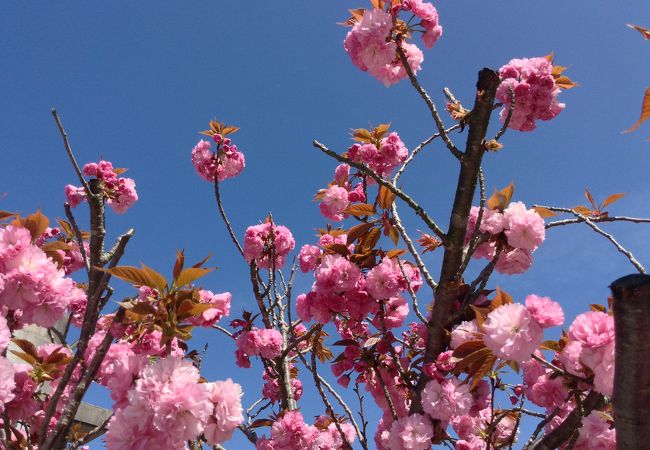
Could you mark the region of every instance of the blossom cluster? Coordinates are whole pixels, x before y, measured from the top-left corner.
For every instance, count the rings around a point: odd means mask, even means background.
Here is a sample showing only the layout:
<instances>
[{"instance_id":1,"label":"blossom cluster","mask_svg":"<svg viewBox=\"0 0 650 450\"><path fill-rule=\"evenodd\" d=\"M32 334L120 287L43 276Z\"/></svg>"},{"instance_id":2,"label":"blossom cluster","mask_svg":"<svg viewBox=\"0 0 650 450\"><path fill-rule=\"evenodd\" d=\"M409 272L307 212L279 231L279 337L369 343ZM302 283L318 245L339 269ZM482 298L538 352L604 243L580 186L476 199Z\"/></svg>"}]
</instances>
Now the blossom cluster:
<instances>
[{"instance_id":1,"label":"blossom cluster","mask_svg":"<svg viewBox=\"0 0 650 450\"><path fill-rule=\"evenodd\" d=\"M266 359L272 359L277 357L282 353L283 340L282 335L278 330L264 328L262 329L254 328L249 331L244 331L239 334L236 341L237 350L236 351L236 361L238 366L248 368L250 366L249 356L260 356Z\"/></svg>"},{"instance_id":2,"label":"blossom cluster","mask_svg":"<svg viewBox=\"0 0 650 450\"><path fill-rule=\"evenodd\" d=\"M33 243L31 235L27 228L14 225L9 225L0 229L0 314L6 317L10 316L15 328L29 324L34 324L45 327L53 326L63 315L67 307L73 302L84 302L85 292L77 287L72 279L65 277L65 272L57 267L53 260L49 258L43 250Z\"/></svg>"},{"instance_id":3,"label":"blossom cluster","mask_svg":"<svg viewBox=\"0 0 650 450\"><path fill-rule=\"evenodd\" d=\"M350 166L347 164L340 164L335 170L334 178L333 182L329 184L328 188L319 192L317 197L322 201L319 205L320 211L323 216L334 221L340 221L348 217L344 212L352 202L366 202L366 197L362 182L358 182L353 188L350 178Z\"/></svg>"},{"instance_id":4,"label":"blossom cluster","mask_svg":"<svg viewBox=\"0 0 650 450\"><path fill-rule=\"evenodd\" d=\"M269 437L263 437L257 440L256 450L293 450L297 449L312 450L339 450L345 448L343 440L337 426L329 416L319 416L313 425L306 424L302 415L299 411L288 411L280 418L274 422L271 428ZM346 421L339 423L348 444L355 442L356 434L352 425Z\"/></svg>"},{"instance_id":5,"label":"blossom cluster","mask_svg":"<svg viewBox=\"0 0 650 450\"><path fill-rule=\"evenodd\" d=\"M287 227L280 225L276 225L268 221L261 224L248 227L245 233L244 242L244 257L248 263L255 261L257 267L261 268L270 269L272 266L279 269L283 267L286 261L286 257L295 247L295 241L291 232Z\"/></svg>"},{"instance_id":6,"label":"blossom cluster","mask_svg":"<svg viewBox=\"0 0 650 450\"><path fill-rule=\"evenodd\" d=\"M102 160L97 163L89 163L84 166L82 171L85 176L95 178L103 182L103 194L107 203L116 213L121 214L130 208L138 199L134 180L130 178L118 177L123 170L114 168L111 162ZM85 188L72 185L66 185L65 190L66 200L69 205L74 208L80 203L87 200Z\"/></svg>"},{"instance_id":7,"label":"blossom cluster","mask_svg":"<svg viewBox=\"0 0 650 450\"><path fill-rule=\"evenodd\" d=\"M339 314L353 321L360 322L370 314L375 315L373 321L378 327L395 328L401 326L409 310L406 301L401 295L410 286L414 291L418 290L422 283L418 269L408 264L402 264L407 277L403 275L401 266L396 260L386 257L365 275L357 265L340 254L316 254L322 251L318 247L307 245L301 249L299 259L302 271L313 270L315 281L310 292L299 296L296 300L296 307L300 318L304 321L315 320L320 323L327 323ZM339 235L334 239L345 242L347 236ZM384 307L380 315L380 300Z\"/></svg>"},{"instance_id":8,"label":"blossom cluster","mask_svg":"<svg viewBox=\"0 0 650 450\"><path fill-rule=\"evenodd\" d=\"M500 118L504 122L510 110L511 96L510 92L514 92L515 100L515 106L509 124L510 128L521 131L531 131L535 129L537 120L550 120L557 116L564 108L565 104L558 102L557 97L560 92L552 73L553 63L546 58L539 57L533 58L513 59L507 64L500 68L499 72L502 82L497 89L496 99L504 104L504 108L501 112Z\"/></svg>"},{"instance_id":9,"label":"blossom cluster","mask_svg":"<svg viewBox=\"0 0 650 450\"><path fill-rule=\"evenodd\" d=\"M381 140L378 145L371 143L359 144L355 144L348 149L348 155L351 160L365 163L371 169L382 177L388 176L393 170L397 166L405 161L408 155L408 150L396 132L391 132L389 135Z\"/></svg>"},{"instance_id":10,"label":"blossom cluster","mask_svg":"<svg viewBox=\"0 0 650 450\"><path fill-rule=\"evenodd\" d=\"M501 250L495 268L497 272L507 274L520 274L529 269L532 264L532 254L545 239L545 228L543 218L533 209L529 209L521 202L512 202L502 212L486 208L484 210L478 232L486 237L488 241L478 244L472 256L476 258L485 258L492 261L497 254L497 250L501 245ZM479 214L479 207L472 207L469 216L465 241L466 245L470 243L475 232Z\"/></svg>"},{"instance_id":11,"label":"blossom cluster","mask_svg":"<svg viewBox=\"0 0 650 450\"><path fill-rule=\"evenodd\" d=\"M418 0L409 0L385 10L376 8L364 10L361 17L355 16L353 27L348 33L344 41L344 47L355 66L375 77L386 86L394 84L407 76L407 72L398 55L398 45L402 49L410 67L414 73L418 71L424 58L421 50L414 44L405 41L411 31L422 32L423 41L426 47L431 48L437 41L442 33L442 28L439 24L437 9L431 4ZM421 20L410 28L404 21L396 19L400 10L411 12L413 16Z\"/></svg>"},{"instance_id":12,"label":"blossom cluster","mask_svg":"<svg viewBox=\"0 0 650 450\"><path fill-rule=\"evenodd\" d=\"M159 360L143 369L134 385L130 388L123 406L116 409L115 414L109 423L106 444L108 449L132 450L148 448L185 449L185 441L196 439L202 432L208 444L217 445L230 438L234 430L243 420L241 400L242 393L241 387L230 380L207 383L201 383L198 371L192 364L179 357L168 357Z\"/></svg>"},{"instance_id":13,"label":"blossom cluster","mask_svg":"<svg viewBox=\"0 0 650 450\"><path fill-rule=\"evenodd\" d=\"M217 149L213 153L210 141L200 140L192 150L192 162L198 174L207 181L214 182L216 174L218 182L239 175L245 166L245 158L243 153L237 149L237 145L232 143L230 138L224 137L220 134L214 134L213 139L217 145Z\"/></svg>"}]
</instances>

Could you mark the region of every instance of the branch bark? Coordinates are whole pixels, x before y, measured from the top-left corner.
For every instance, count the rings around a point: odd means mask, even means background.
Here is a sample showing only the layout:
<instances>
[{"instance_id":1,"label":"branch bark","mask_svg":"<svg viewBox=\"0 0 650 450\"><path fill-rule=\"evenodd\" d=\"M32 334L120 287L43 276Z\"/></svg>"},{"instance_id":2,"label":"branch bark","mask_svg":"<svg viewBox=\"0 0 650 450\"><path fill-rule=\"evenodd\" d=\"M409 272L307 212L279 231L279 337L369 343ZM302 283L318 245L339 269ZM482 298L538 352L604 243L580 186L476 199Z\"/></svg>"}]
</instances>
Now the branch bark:
<instances>
[{"instance_id":1,"label":"branch bark","mask_svg":"<svg viewBox=\"0 0 650 450\"><path fill-rule=\"evenodd\" d=\"M498 74L492 70L485 68L479 72L474 108L468 117L469 131L465 150L460 161L461 166L446 240L439 284L436 290L432 314L428 324L428 332L424 364L433 362L445 348L445 331L450 325L449 318L453 316L454 304L460 293L460 281L463 258L463 250L468 218L476 189L477 181L483 155L485 150L484 142L494 102L496 90L500 82ZM421 400L420 395L429 378L425 373L421 373L412 399L411 413L421 412Z\"/></svg>"}]
</instances>

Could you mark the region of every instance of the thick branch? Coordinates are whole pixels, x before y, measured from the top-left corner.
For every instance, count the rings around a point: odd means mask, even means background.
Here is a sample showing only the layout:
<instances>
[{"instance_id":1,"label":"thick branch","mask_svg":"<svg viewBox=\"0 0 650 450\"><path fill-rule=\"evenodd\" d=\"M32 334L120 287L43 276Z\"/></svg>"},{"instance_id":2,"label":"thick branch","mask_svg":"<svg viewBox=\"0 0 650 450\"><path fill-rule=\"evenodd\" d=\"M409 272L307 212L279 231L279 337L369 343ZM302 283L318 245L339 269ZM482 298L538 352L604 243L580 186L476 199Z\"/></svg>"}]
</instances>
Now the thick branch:
<instances>
[{"instance_id":1,"label":"thick branch","mask_svg":"<svg viewBox=\"0 0 650 450\"><path fill-rule=\"evenodd\" d=\"M576 407L561 424L548 434L543 437L540 441L530 446L530 450L552 450L558 448L572 436L575 430L581 426L583 416L589 415L591 411L603 408L607 403L606 399L600 394L592 390L587 396L582 403L582 408ZM618 447L621 448L628 448L626 447Z\"/></svg>"},{"instance_id":2,"label":"thick branch","mask_svg":"<svg viewBox=\"0 0 650 450\"><path fill-rule=\"evenodd\" d=\"M424 364L433 362L445 348L445 330L450 326L449 319L454 314L454 304L460 294L460 270L463 260L463 250L468 218L475 193L482 157L485 151L484 142L494 102L495 94L500 81L496 72L485 68L479 72L474 108L468 117L469 129L465 152L461 160L461 166L447 236L438 288L436 289L433 309L429 324ZM420 394L429 379L425 373L421 373L412 401L411 408L412 413L421 411Z\"/></svg>"}]
</instances>

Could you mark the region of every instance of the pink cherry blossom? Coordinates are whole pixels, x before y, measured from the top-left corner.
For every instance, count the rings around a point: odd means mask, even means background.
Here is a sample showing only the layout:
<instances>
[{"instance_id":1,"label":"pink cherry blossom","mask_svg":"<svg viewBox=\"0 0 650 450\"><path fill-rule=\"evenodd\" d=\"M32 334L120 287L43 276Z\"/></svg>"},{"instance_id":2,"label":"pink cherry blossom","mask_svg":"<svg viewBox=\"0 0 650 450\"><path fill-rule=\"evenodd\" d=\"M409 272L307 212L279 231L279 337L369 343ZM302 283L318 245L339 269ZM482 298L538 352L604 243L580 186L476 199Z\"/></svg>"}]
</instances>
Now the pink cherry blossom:
<instances>
[{"instance_id":1,"label":"pink cherry blossom","mask_svg":"<svg viewBox=\"0 0 650 450\"><path fill-rule=\"evenodd\" d=\"M422 404L423 410L433 418L447 423L452 417L467 414L473 402L472 396L469 390L469 385L462 382L455 375L440 382L435 379L428 382L422 392Z\"/></svg>"},{"instance_id":2,"label":"pink cherry blossom","mask_svg":"<svg viewBox=\"0 0 650 450\"><path fill-rule=\"evenodd\" d=\"M202 304L210 304L212 307L201 313L200 315L191 317L189 321L195 326L210 327L220 320L221 318L230 314L230 308L232 296L229 292L215 294L209 290L199 290L200 299Z\"/></svg>"},{"instance_id":3,"label":"pink cherry blossom","mask_svg":"<svg viewBox=\"0 0 650 450\"><path fill-rule=\"evenodd\" d=\"M520 274L528 270L532 264L532 258L530 252L523 249L515 248L513 250L500 254L495 269L499 273L512 275L515 274Z\"/></svg>"},{"instance_id":4,"label":"pink cherry blossom","mask_svg":"<svg viewBox=\"0 0 650 450\"><path fill-rule=\"evenodd\" d=\"M589 312L578 315L572 324L569 329L569 334L570 338L579 342L585 347L596 348L606 345L614 341L615 334L614 329L614 322L613 317L605 313L598 311L589 311Z\"/></svg>"},{"instance_id":5,"label":"pink cherry blossom","mask_svg":"<svg viewBox=\"0 0 650 450\"><path fill-rule=\"evenodd\" d=\"M543 218L533 209L526 209L525 205L521 202L513 202L504 210L503 217L505 232L509 245L514 248L523 249L532 252L542 243L545 238L545 230Z\"/></svg>"},{"instance_id":6,"label":"pink cherry blossom","mask_svg":"<svg viewBox=\"0 0 650 450\"><path fill-rule=\"evenodd\" d=\"M512 360L521 363L528 360L544 338L542 328L537 324L528 310L521 304L512 303L504 305L489 313L483 327L485 331L484 341L487 347L498 357L508 360Z\"/></svg>"},{"instance_id":7,"label":"pink cherry blossom","mask_svg":"<svg viewBox=\"0 0 650 450\"><path fill-rule=\"evenodd\" d=\"M304 245L301 249L298 257L300 269L304 274L315 269L318 263L318 259L321 255L321 250L317 246L311 245Z\"/></svg>"},{"instance_id":8,"label":"pink cherry blossom","mask_svg":"<svg viewBox=\"0 0 650 450\"><path fill-rule=\"evenodd\" d=\"M325 217L335 221L342 221L347 215L342 212L348 207L350 203L348 199L348 191L344 188L337 185L331 185L323 194L321 202L319 206L321 214Z\"/></svg>"},{"instance_id":9,"label":"pink cherry blossom","mask_svg":"<svg viewBox=\"0 0 650 450\"><path fill-rule=\"evenodd\" d=\"M243 394L241 386L230 379L223 381L218 381L208 384L208 391L209 399L213 405L213 411L206 423L204 435L209 445L216 445L230 439L234 431L243 421L241 398Z\"/></svg>"},{"instance_id":10,"label":"pink cherry blossom","mask_svg":"<svg viewBox=\"0 0 650 450\"><path fill-rule=\"evenodd\" d=\"M4 412L6 404L10 402L15 396L13 391L16 386L14 379L14 370L11 363L5 358L0 356L0 413Z\"/></svg>"},{"instance_id":11,"label":"pink cherry blossom","mask_svg":"<svg viewBox=\"0 0 650 450\"><path fill-rule=\"evenodd\" d=\"M427 450L431 448L433 435L434 431L431 419L424 415L420 414L413 414L393 422L390 431L390 448L394 450Z\"/></svg>"},{"instance_id":12,"label":"pink cherry blossom","mask_svg":"<svg viewBox=\"0 0 650 450\"><path fill-rule=\"evenodd\" d=\"M284 267L287 255L295 248L295 241L291 232L287 227L280 225L273 225L269 222L248 227L245 234L244 243L244 256L247 262L255 261L258 267L269 269L271 266L271 253L270 248L273 247L273 253L275 257L274 265L277 269Z\"/></svg>"},{"instance_id":13,"label":"pink cherry blossom","mask_svg":"<svg viewBox=\"0 0 650 450\"><path fill-rule=\"evenodd\" d=\"M536 120L549 120L555 117L564 109L565 105L558 102L557 97L560 92L552 75L552 63L545 58L540 57L528 59L514 59L500 69L499 73L502 81L497 90L496 98L505 105L500 115L503 122L506 117L509 109L510 101L509 89L515 93L515 107L509 124L510 128L522 131L530 131L536 129Z\"/></svg>"},{"instance_id":14,"label":"pink cherry blossom","mask_svg":"<svg viewBox=\"0 0 650 450\"><path fill-rule=\"evenodd\" d=\"M564 321L564 313L559 303L555 302L548 297L542 297L532 294L526 297L525 301L526 307L531 314L533 318L542 328L546 328L554 326L560 326Z\"/></svg>"}]
</instances>

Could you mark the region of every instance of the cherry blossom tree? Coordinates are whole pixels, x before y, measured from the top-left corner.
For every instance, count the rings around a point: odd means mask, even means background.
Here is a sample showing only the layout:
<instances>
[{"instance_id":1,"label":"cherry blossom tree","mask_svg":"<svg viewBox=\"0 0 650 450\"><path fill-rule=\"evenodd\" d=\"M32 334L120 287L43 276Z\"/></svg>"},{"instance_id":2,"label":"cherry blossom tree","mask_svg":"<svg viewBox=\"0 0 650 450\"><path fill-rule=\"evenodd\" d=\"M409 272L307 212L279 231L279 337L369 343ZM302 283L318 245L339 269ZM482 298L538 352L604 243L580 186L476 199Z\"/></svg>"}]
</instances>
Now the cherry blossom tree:
<instances>
[{"instance_id":1,"label":"cherry blossom tree","mask_svg":"<svg viewBox=\"0 0 650 450\"><path fill-rule=\"evenodd\" d=\"M236 433L241 433L260 450L376 448L387 450L423 450L443 446L460 450L586 448L614 449L628 438L639 439L637 417L643 405L634 392L648 372L636 352L646 342L648 314L637 313L648 293L644 266L603 227L612 222L650 223L650 219L609 215L606 208L623 196L614 193L598 204L587 190L588 205L575 207L528 205L516 200L514 183L487 194L489 182L482 163L495 152L503 152L506 132L533 132L539 122L561 117L563 91L576 86L551 55L509 60L498 70L480 69L473 105L464 104L445 87L446 105L440 110L417 78L425 52L444 36L436 7L422 0L374 1L366 8L351 10L344 47L353 65L387 86L409 81L430 112L436 132L410 150L389 124L352 130L350 147L339 153L314 139L313 147L338 163L330 180L315 195L325 222L317 239L298 248L290 230L265 213L244 231L233 228L219 186L246 177L244 152L236 145L237 127L214 119L191 152L191 164L214 192L216 206L230 239L249 268L248 279L258 309L234 315L235 296L204 289L198 281L212 270L204 260L189 264L178 250L169 278L144 264L140 267L119 265L135 230L130 229L108 247L105 214L125 214L138 199L135 181L106 159L79 166L58 113L51 111L78 180L64 187L66 219L53 223L39 211L28 215L3 211L0 215L0 398L2 449L83 449L102 436L108 449L220 449ZM493 272L519 277L534 264L534 253L545 241L548 228L583 224L609 241L639 273L613 283L613 297L566 323L562 306L539 291L517 300L492 282ZM446 228L400 185L400 178L426 146L439 142L458 165L459 175ZM200 375L204 359L213 357L261 372L262 388L247 398L234 380L207 380ZM93 382L109 389L113 414L93 430L81 430L73 418ZM192 350L192 331L199 326L235 343L234 356ZM31 324L47 329L52 342L39 346L15 335ZM132 293L112 307L113 283L130 283ZM424 231L415 239L400 217L404 212L417 218ZM299 408L305 401L319 402L320 415L311 420ZM426 251L440 256L438 275L423 262ZM314 283L307 292L296 292L296 277L305 276ZM314 385L318 398L303 398L304 384ZM619 363L636 369L634 378L614 369ZM546 329L563 327L558 339L545 339ZM375 427L367 418L371 408L382 417ZM523 421L534 422L532 435L522 435ZM85 231L75 215L87 213L89 230ZM72 273L85 274L85 282L74 282ZM467 269L479 265L477 277Z\"/></svg>"}]
</instances>

